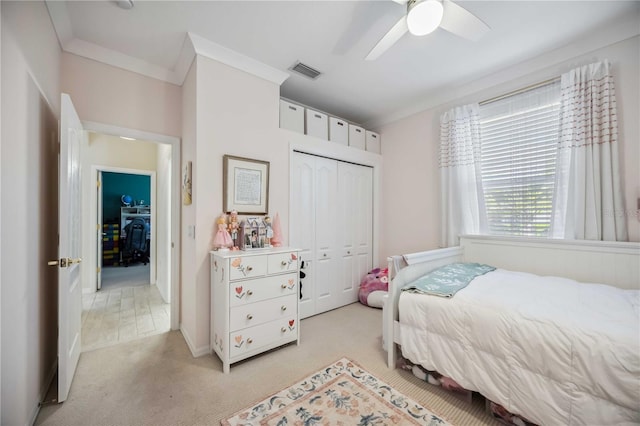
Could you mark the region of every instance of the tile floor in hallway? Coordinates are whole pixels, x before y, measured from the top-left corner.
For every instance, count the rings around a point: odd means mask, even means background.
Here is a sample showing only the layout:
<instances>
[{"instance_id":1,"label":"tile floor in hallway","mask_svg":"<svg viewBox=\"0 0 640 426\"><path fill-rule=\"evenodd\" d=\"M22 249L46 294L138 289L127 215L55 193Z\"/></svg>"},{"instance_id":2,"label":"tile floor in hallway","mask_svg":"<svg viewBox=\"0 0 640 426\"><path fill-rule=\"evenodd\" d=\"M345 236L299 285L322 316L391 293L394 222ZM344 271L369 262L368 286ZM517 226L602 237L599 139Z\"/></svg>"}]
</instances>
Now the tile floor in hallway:
<instances>
[{"instance_id":1,"label":"tile floor in hallway","mask_svg":"<svg viewBox=\"0 0 640 426\"><path fill-rule=\"evenodd\" d=\"M169 331L170 327L170 305L164 302L155 284L135 287L126 287L83 295L82 332L82 351L88 351L115 344Z\"/></svg>"}]
</instances>

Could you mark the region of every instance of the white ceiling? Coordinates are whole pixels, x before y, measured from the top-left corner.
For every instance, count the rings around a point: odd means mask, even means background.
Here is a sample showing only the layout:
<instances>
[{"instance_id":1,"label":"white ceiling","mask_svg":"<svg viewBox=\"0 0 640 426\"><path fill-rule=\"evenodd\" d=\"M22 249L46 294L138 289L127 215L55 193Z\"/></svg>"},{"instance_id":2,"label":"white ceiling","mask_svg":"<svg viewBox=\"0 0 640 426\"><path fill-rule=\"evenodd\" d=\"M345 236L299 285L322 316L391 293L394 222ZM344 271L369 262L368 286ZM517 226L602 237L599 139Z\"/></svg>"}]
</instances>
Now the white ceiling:
<instances>
[{"instance_id":1,"label":"white ceiling","mask_svg":"<svg viewBox=\"0 0 640 426\"><path fill-rule=\"evenodd\" d=\"M497 71L587 37L593 31L615 26L617 21L633 15L640 33L640 1L460 1L456 2L486 22L492 30L478 42L467 41L441 29L421 38L407 34L376 61L364 61L368 52L405 11L405 7L390 0L368 1L135 1L131 10L120 9L114 1L49 1L48 6L60 41L65 50L179 84L192 57L184 48L188 32L292 75L280 86L282 96L361 124L382 122L402 111L408 111L445 87L452 87L488 76ZM316 81L287 71L298 59L324 73Z\"/></svg>"}]
</instances>

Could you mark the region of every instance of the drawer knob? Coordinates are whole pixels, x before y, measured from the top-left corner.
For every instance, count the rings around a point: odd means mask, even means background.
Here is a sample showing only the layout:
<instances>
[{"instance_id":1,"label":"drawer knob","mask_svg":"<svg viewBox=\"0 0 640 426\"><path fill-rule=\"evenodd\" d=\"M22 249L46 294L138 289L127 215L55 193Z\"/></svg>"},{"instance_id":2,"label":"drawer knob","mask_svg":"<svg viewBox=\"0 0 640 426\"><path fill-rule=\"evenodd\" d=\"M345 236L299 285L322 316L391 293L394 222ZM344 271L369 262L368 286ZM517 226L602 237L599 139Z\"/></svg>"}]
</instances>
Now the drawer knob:
<instances>
[{"instance_id":1,"label":"drawer knob","mask_svg":"<svg viewBox=\"0 0 640 426\"><path fill-rule=\"evenodd\" d=\"M281 330L282 333L285 333L287 331L286 327L282 327Z\"/></svg>"},{"instance_id":2,"label":"drawer knob","mask_svg":"<svg viewBox=\"0 0 640 426\"><path fill-rule=\"evenodd\" d=\"M285 284L281 284L281 288L284 289L288 288L287 287L287 285Z\"/></svg>"},{"instance_id":3,"label":"drawer knob","mask_svg":"<svg viewBox=\"0 0 640 426\"><path fill-rule=\"evenodd\" d=\"M286 311L287 308L284 304L281 308L282 311Z\"/></svg>"},{"instance_id":4,"label":"drawer knob","mask_svg":"<svg viewBox=\"0 0 640 426\"><path fill-rule=\"evenodd\" d=\"M246 318L248 319L246 320L252 320L253 318L254 317L250 314L248 314Z\"/></svg>"},{"instance_id":5,"label":"drawer knob","mask_svg":"<svg viewBox=\"0 0 640 426\"><path fill-rule=\"evenodd\" d=\"M287 264L287 262L283 260L281 263L282 266L286 266Z\"/></svg>"},{"instance_id":6,"label":"drawer knob","mask_svg":"<svg viewBox=\"0 0 640 426\"><path fill-rule=\"evenodd\" d=\"M247 293L248 296L254 295L253 294L252 290L248 290Z\"/></svg>"},{"instance_id":7,"label":"drawer knob","mask_svg":"<svg viewBox=\"0 0 640 426\"><path fill-rule=\"evenodd\" d=\"M252 271L253 268L250 266L249 266L245 269L248 271Z\"/></svg>"},{"instance_id":8,"label":"drawer knob","mask_svg":"<svg viewBox=\"0 0 640 426\"><path fill-rule=\"evenodd\" d=\"M253 340L250 338L247 339L247 344L249 344L253 343Z\"/></svg>"},{"instance_id":9,"label":"drawer knob","mask_svg":"<svg viewBox=\"0 0 640 426\"><path fill-rule=\"evenodd\" d=\"M325 253L324 252L323 257L327 257L327 254Z\"/></svg>"},{"instance_id":10,"label":"drawer knob","mask_svg":"<svg viewBox=\"0 0 640 426\"><path fill-rule=\"evenodd\" d=\"M350 255L352 253L349 251L346 253Z\"/></svg>"}]
</instances>

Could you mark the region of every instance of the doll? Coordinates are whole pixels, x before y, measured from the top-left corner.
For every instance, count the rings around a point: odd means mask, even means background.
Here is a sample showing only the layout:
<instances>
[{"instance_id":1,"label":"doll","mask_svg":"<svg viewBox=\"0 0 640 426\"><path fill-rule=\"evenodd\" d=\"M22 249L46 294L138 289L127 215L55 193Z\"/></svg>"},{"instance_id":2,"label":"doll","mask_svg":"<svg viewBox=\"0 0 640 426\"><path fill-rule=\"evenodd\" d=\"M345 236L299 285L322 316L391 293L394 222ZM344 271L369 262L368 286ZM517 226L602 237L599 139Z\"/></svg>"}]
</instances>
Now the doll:
<instances>
[{"instance_id":1,"label":"doll","mask_svg":"<svg viewBox=\"0 0 640 426\"><path fill-rule=\"evenodd\" d=\"M265 216L264 221L264 222L266 229L266 247L271 247L271 239L274 235L273 230L271 223L271 219L269 216Z\"/></svg>"},{"instance_id":2,"label":"doll","mask_svg":"<svg viewBox=\"0 0 640 426\"><path fill-rule=\"evenodd\" d=\"M217 230L213 242L213 248L220 250L227 250L233 246L233 242L227 228L226 217L223 213L216 221L217 226Z\"/></svg>"},{"instance_id":3,"label":"doll","mask_svg":"<svg viewBox=\"0 0 640 426\"><path fill-rule=\"evenodd\" d=\"M228 228L233 243L232 245L234 250L238 248L238 237L239 227L238 218L238 214L236 210L231 210Z\"/></svg>"}]
</instances>

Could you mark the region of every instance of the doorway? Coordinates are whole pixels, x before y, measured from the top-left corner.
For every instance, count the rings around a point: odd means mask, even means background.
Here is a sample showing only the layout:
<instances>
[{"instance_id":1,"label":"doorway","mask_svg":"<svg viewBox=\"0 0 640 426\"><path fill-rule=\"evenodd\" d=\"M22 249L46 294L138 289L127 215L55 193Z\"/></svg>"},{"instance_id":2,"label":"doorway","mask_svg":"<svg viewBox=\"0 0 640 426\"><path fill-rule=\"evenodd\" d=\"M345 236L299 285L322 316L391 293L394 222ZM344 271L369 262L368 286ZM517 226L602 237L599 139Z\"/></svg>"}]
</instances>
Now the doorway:
<instances>
[{"instance_id":1,"label":"doorway","mask_svg":"<svg viewBox=\"0 0 640 426\"><path fill-rule=\"evenodd\" d=\"M89 153L83 162L88 178L84 193L87 207L82 215L86 238L82 245L86 260L84 275L82 327L82 351L91 350L177 328L177 311L179 304L177 296L177 247L176 242L179 229L179 203L171 202L180 198L179 139L89 123ZM146 226L146 245L135 258L124 252L125 228L134 218L140 218ZM129 182L127 189L109 189L109 178L122 179L141 178L146 181L146 190L135 192L133 183ZM110 205L110 209L104 209L99 204Z\"/></svg>"}]
</instances>

